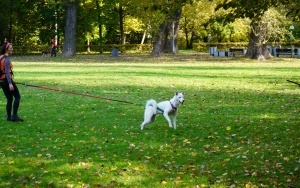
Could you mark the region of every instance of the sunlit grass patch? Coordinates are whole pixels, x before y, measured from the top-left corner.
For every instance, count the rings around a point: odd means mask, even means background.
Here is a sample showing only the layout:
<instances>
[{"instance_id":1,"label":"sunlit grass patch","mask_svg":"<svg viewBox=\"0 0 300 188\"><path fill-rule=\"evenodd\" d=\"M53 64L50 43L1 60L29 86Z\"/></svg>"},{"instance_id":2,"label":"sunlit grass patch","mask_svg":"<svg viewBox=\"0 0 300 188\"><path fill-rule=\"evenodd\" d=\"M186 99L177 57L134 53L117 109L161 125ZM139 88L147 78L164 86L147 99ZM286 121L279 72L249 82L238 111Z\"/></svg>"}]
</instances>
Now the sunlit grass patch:
<instances>
[{"instance_id":1,"label":"sunlit grass patch","mask_svg":"<svg viewBox=\"0 0 300 188\"><path fill-rule=\"evenodd\" d=\"M22 100L19 113L26 121L21 123L6 122L2 110L0 154L0 187L177 187L243 187L251 185L260 187L295 187L299 186L299 113L299 86L286 82L286 79L300 81L298 76L300 68L298 59L278 59L262 62L240 58L217 58L186 54L161 58L153 58L143 55L124 55L114 60L110 55L85 55L70 59L33 57L12 57L15 67L15 81L50 88L46 89L19 85L22 96ZM178 129L174 130L169 128L163 116L158 116L155 122L141 132L140 127L143 117L143 106L148 98L153 98L158 101L169 100L175 91L185 91L185 104L179 108ZM105 99L105 97L135 103L129 104ZM4 108L6 99L2 96L0 103ZM67 94L56 90L72 92ZM94 98L87 95L100 97Z\"/></svg>"}]
</instances>

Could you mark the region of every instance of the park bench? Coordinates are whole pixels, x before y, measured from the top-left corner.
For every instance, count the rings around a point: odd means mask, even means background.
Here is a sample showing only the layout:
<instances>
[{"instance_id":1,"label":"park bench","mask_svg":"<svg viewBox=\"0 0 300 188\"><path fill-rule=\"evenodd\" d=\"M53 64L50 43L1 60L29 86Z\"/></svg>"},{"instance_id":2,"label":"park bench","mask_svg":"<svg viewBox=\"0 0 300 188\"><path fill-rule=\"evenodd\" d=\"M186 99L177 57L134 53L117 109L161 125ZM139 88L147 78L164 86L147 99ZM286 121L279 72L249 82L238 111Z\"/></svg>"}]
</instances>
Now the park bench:
<instances>
[{"instance_id":1,"label":"park bench","mask_svg":"<svg viewBox=\"0 0 300 188\"><path fill-rule=\"evenodd\" d=\"M235 57L237 55L241 55L241 56L245 55L245 49L241 48L229 48L228 51L228 57L233 56L231 57Z\"/></svg>"},{"instance_id":2,"label":"park bench","mask_svg":"<svg viewBox=\"0 0 300 188\"><path fill-rule=\"evenodd\" d=\"M288 48L284 49L277 48L279 49L276 49L276 56L279 57L279 55L288 55L293 56L291 55L297 55L298 54L298 50L296 49L295 48L293 54L292 53L292 49Z\"/></svg>"}]
</instances>

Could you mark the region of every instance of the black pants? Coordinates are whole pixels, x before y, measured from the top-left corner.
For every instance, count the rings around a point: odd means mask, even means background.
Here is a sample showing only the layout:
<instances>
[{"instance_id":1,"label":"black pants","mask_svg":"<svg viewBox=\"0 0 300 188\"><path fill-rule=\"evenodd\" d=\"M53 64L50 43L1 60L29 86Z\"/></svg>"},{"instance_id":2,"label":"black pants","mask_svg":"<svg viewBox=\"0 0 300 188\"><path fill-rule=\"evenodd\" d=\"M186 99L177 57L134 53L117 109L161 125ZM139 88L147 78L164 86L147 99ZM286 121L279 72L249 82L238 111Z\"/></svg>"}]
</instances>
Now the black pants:
<instances>
[{"instance_id":1,"label":"black pants","mask_svg":"<svg viewBox=\"0 0 300 188\"><path fill-rule=\"evenodd\" d=\"M1 87L7 99L6 110L7 114L7 118L10 119L12 115L17 116L21 97L19 92L18 88L14 82L12 83L14 87L14 90L12 91L9 90L9 85L7 79L3 79L5 80L1 80ZM10 113L13 111L13 114Z\"/></svg>"},{"instance_id":2,"label":"black pants","mask_svg":"<svg viewBox=\"0 0 300 188\"><path fill-rule=\"evenodd\" d=\"M54 46L53 48L52 46L51 53L51 57L56 57L56 46Z\"/></svg>"}]
</instances>

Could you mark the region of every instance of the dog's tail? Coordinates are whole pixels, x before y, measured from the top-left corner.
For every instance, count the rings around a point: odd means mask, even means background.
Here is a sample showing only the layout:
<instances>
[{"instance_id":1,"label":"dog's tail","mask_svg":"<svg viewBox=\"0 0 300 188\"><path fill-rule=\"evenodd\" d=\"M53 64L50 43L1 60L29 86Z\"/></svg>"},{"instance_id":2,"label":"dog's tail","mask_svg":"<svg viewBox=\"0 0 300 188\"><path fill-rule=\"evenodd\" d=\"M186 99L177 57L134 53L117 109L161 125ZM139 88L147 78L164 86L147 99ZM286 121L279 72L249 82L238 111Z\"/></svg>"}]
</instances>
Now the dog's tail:
<instances>
[{"instance_id":1,"label":"dog's tail","mask_svg":"<svg viewBox=\"0 0 300 188\"><path fill-rule=\"evenodd\" d=\"M145 108L150 107L154 108L153 109L154 114L156 114L157 104L157 102L153 99L151 99L147 101Z\"/></svg>"}]
</instances>

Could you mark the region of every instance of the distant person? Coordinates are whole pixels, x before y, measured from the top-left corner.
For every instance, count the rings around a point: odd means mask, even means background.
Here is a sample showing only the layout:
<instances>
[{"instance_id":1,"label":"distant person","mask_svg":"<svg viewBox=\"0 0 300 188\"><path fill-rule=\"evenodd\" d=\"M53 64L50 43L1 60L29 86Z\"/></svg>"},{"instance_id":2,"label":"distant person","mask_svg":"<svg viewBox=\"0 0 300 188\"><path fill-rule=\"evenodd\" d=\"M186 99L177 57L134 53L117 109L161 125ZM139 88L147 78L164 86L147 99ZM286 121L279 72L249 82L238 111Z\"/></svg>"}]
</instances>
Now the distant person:
<instances>
[{"instance_id":1,"label":"distant person","mask_svg":"<svg viewBox=\"0 0 300 188\"><path fill-rule=\"evenodd\" d=\"M7 99L6 109L7 115L7 120L9 121L20 122L24 121L18 115L18 111L21 97L17 86L13 80L13 66L11 62L9 57L12 53L13 51L13 47L11 43L7 42L5 42L2 46L0 50L0 66L1 70L0 84L3 91Z\"/></svg>"},{"instance_id":2,"label":"distant person","mask_svg":"<svg viewBox=\"0 0 300 188\"><path fill-rule=\"evenodd\" d=\"M53 38L51 41L51 57L56 57L56 50L57 46L55 41Z\"/></svg>"}]
</instances>

